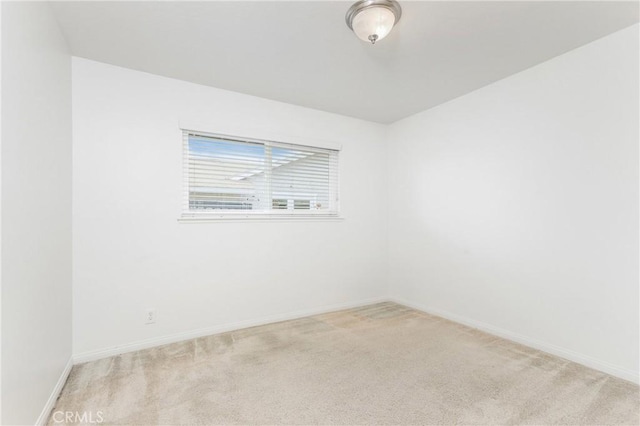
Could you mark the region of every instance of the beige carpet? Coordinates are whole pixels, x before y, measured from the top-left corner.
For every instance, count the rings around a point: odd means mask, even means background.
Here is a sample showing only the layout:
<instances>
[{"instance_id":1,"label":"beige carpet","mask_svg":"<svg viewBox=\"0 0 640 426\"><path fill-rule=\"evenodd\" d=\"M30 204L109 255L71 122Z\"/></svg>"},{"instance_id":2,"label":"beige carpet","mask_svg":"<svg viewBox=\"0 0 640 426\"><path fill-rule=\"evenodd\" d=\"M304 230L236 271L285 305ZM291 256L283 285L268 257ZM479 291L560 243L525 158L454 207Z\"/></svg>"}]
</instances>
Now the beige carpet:
<instances>
[{"instance_id":1,"label":"beige carpet","mask_svg":"<svg viewBox=\"0 0 640 426\"><path fill-rule=\"evenodd\" d=\"M74 366L54 411L92 412L94 422L99 410L106 424L484 424L490 425L511 424L639 424L639 386L579 365L469 328L392 303L383 303L370 306L210 336Z\"/></svg>"}]
</instances>

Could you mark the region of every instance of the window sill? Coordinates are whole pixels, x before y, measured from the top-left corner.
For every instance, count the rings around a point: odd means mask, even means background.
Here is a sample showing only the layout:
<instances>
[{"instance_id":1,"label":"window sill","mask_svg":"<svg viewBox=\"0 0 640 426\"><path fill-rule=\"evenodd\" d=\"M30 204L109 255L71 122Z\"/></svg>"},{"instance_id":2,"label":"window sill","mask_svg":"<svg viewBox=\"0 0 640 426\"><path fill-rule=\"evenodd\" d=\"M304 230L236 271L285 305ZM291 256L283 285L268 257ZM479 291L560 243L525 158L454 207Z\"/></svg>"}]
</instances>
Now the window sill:
<instances>
[{"instance_id":1,"label":"window sill","mask_svg":"<svg viewBox=\"0 0 640 426\"><path fill-rule=\"evenodd\" d=\"M183 216L178 218L178 222L187 224L194 223L238 222L332 222L344 220L344 217L337 215L282 215L256 214L251 215L241 214L221 214L219 215Z\"/></svg>"}]
</instances>

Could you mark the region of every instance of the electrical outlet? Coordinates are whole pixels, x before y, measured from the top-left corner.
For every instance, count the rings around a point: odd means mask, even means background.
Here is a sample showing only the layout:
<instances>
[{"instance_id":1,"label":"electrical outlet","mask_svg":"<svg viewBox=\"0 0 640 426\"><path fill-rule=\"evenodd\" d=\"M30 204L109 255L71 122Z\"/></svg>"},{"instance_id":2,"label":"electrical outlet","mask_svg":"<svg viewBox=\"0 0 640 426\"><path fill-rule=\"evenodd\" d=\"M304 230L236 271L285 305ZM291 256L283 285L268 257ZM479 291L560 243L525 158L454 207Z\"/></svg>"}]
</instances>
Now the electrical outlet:
<instances>
[{"instance_id":1,"label":"electrical outlet","mask_svg":"<svg viewBox=\"0 0 640 426\"><path fill-rule=\"evenodd\" d=\"M156 322L157 312L155 309L149 308L151 309L147 309L146 313L146 317L145 324L153 324Z\"/></svg>"}]
</instances>

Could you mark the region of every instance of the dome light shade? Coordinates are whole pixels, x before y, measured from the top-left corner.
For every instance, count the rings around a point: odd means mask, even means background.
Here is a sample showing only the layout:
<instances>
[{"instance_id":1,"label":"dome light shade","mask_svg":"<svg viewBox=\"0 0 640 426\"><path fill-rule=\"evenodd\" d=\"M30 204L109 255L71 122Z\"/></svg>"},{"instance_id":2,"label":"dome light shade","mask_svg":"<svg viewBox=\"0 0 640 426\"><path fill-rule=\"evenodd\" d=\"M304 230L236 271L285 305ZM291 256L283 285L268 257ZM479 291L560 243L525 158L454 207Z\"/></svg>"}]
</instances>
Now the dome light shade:
<instances>
[{"instance_id":1,"label":"dome light shade","mask_svg":"<svg viewBox=\"0 0 640 426\"><path fill-rule=\"evenodd\" d=\"M346 15L346 21L349 28L353 30L357 37L364 41L368 41L374 44L388 35L395 24L400 19L401 13L400 5L394 0L361 0L351 6Z\"/></svg>"}]
</instances>

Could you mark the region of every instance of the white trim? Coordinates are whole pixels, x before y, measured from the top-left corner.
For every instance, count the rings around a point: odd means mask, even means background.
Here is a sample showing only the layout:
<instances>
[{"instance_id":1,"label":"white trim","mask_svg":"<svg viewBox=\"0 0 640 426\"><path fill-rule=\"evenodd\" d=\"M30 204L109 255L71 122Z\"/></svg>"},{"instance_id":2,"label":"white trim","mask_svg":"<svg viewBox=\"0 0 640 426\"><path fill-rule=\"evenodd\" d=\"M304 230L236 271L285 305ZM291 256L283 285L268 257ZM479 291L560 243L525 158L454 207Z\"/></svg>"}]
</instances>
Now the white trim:
<instances>
[{"instance_id":1,"label":"white trim","mask_svg":"<svg viewBox=\"0 0 640 426\"><path fill-rule=\"evenodd\" d=\"M49 398L46 403L41 413L35 423L35 426L46 425L48 419L67 380L72 368L74 364L74 359L70 357L56 384L51 393Z\"/></svg>"},{"instance_id":2,"label":"white trim","mask_svg":"<svg viewBox=\"0 0 640 426\"><path fill-rule=\"evenodd\" d=\"M640 385L640 375L638 371L629 370L589 356L545 342L535 339L482 322L435 308L424 306L398 298L390 298L391 301L414 309L459 323L524 345L577 363L582 365L611 375Z\"/></svg>"},{"instance_id":3,"label":"white trim","mask_svg":"<svg viewBox=\"0 0 640 426\"><path fill-rule=\"evenodd\" d=\"M388 299L384 297L360 300L356 302L352 302L340 303L318 308L307 309L283 314L277 314L253 320L248 320L225 324L154 338L133 342L128 344L75 354L73 357L74 364L78 364L105 358L121 354L155 347L205 336L237 330L250 327L258 326L310 316L359 307L387 301Z\"/></svg>"},{"instance_id":4,"label":"white trim","mask_svg":"<svg viewBox=\"0 0 640 426\"><path fill-rule=\"evenodd\" d=\"M250 215L242 214L226 213L215 216L211 215L186 215L178 218L178 223L204 223L227 222L297 222L301 221L324 222L340 221L345 220L343 216L315 214L317 215L285 215L255 214Z\"/></svg>"}]
</instances>

